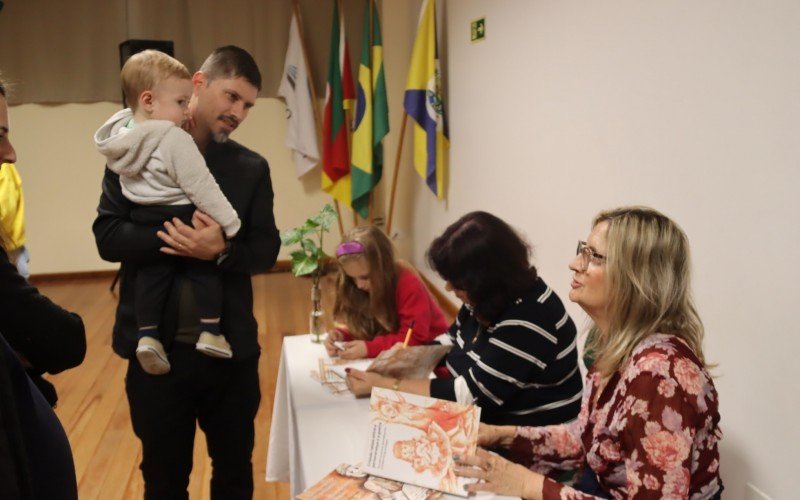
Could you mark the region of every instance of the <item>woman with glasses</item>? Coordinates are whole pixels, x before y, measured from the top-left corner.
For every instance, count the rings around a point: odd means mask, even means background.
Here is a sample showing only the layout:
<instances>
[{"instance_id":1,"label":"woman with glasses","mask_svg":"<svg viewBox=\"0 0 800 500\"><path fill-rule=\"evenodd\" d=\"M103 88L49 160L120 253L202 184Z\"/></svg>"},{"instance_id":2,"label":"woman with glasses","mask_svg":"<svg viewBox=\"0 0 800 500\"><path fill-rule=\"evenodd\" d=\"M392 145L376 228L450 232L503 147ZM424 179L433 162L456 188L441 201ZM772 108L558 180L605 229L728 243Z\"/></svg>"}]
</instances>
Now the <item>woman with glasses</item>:
<instances>
[{"instance_id":1,"label":"woman with glasses","mask_svg":"<svg viewBox=\"0 0 800 500\"><path fill-rule=\"evenodd\" d=\"M432 244L427 253L428 264L446 281L446 287L464 302L455 321L441 341L454 346L444 360L449 377L430 380L400 380L352 370L347 380L354 393L367 396L373 387L382 387L480 406L482 421L495 424L546 425L570 421L577 416L582 392L576 345L576 328L558 296L538 275L535 267L530 264L530 247L505 221L485 212L471 212L452 224Z\"/></svg>"},{"instance_id":2,"label":"woman with glasses","mask_svg":"<svg viewBox=\"0 0 800 500\"><path fill-rule=\"evenodd\" d=\"M703 326L691 298L689 250L686 235L672 220L650 208L630 207L602 212L596 217L586 242L579 242L577 254L568 267L574 272L569 299L580 305L594 321L588 347L597 359L588 374L579 418L571 424L543 427L481 426L480 445L511 449L514 463L480 450L476 456L463 458L462 464L476 466L459 468L459 474L483 480L469 487L471 491L485 490L536 499L543 498L719 498L723 487L720 479L718 442L721 438L717 395L702 352ZM574 488L566 487L541 474L580 467L584 470Z\"/></svg>"}]
</instances>

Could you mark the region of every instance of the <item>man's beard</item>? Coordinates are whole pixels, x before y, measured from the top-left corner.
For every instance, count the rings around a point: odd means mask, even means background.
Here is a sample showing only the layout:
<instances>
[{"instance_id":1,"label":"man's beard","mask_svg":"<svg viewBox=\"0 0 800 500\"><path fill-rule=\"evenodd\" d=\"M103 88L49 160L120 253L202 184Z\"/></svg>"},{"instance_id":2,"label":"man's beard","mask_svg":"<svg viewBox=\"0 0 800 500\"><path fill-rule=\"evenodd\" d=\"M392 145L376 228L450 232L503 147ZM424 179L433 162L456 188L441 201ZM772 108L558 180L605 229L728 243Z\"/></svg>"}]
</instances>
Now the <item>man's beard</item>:
<instances>
[{"instance_id":1,"label":"man's beard","mask_svg":"<svg viewBox=\"0 0 800 500\"><path fill-rule=\"evenodd\" d=\"M212 132L212 140L216 143L226 143L229 138L229 133L228 133L224 131L220 131L216 132Z\"/></svg>"}]
</instances>

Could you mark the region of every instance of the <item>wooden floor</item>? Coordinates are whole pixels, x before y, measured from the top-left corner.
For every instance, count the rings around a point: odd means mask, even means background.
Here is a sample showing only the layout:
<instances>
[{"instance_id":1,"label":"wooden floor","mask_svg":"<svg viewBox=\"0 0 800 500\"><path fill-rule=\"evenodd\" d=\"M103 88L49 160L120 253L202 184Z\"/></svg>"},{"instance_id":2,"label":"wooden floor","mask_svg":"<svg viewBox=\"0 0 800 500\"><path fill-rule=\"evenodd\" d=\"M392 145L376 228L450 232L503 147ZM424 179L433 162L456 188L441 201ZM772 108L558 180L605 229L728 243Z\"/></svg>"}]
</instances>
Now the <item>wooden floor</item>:
<instances>
[{"instance_id":1,"label":"wooden floor","mask_svg":"<svg viewBox=\"0 0 800 500\"><path fill-rule=\"evenodd\" d=\"M40 291L62 306L81 315L85 321L88 347L86 359L81 366L50 378L58 389L59 403L56 411L68 435L72 448L81 500L141 499L143 495L143 480L138 466L141 458L141 445L132 430L124 387L124 376L127 362L114 354L111 348L111 332L117 299L109 290L110 279L86 279L47 283L39 286ZM268 438L281 345L283 336L307 330L310 305L310 280L294 278L290 273L275 273L254 277L254 312L259 325L259 340L262 350L259 366L262 398L256 421L256 441L253 457L254 499L289 499L288 483L268 483L264 481ZM203 433L198 429L194 457L194 465L189 488L190 499L208 500L211 469ZM331 281L326 279L324 305L326 313L331 311Z\"/></svg>"}]
</instances>

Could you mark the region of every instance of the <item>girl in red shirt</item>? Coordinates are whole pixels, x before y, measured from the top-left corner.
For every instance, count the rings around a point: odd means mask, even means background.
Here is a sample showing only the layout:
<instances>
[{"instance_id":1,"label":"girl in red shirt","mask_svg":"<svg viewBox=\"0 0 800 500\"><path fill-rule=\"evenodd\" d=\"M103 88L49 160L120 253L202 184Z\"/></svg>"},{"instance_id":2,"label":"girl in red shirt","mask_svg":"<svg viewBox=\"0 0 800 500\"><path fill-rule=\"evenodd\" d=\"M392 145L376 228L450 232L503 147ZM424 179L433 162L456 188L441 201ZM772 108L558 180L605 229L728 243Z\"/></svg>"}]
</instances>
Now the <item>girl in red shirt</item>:
<instances>
[{"instance_id":1,"label":"girl in red shirt","mask_svg":"<svg viewBox=\"0 0 800 500\"><path fill-rule=\"evenodd\" d=\"M408 345L419 345L432 343L435 337L447 331L449 325L437 303L415 271L406 264L395 259L392 243L382 231L374 226L361 226L353 229L346 235L336 251L339 267L337 279L337 293L334 308L334 320L342 324L329 333L325 345L330 355L337 355L346 359L373 357L399 342L403 342L409 326L413 324L412 334ZM344 349L340 350L333 344L337 341L344 341Z\"/></svg>"}]
</instances>

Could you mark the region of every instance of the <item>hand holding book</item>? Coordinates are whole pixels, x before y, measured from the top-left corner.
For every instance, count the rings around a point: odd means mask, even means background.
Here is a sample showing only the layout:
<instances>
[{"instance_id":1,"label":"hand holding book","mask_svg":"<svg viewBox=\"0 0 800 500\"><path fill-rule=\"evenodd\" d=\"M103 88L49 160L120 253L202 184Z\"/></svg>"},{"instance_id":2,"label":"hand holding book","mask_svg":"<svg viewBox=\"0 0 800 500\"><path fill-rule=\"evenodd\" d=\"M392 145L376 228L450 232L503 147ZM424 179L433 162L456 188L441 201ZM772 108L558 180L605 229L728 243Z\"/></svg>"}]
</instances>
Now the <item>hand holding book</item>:
<instances>
[{"instance_id":1,"label":"hand holding book","mask_svg":"<svg viewBox=\"0 0 800 500\"><path fill-rule=\"evenodd\" d=\"M383 389L374 389L370 404L370 431L363 468L367 473L461 496L467 496L465 486L474 480L458 478L455 474L455 455L462 456L474 455L476 449L480 409L473 405L462 405L458 403Z\"/></svg>"},{"instance_id":2,"label":"hand holding book","mask_svg":"<svg viewBox=\"0 0 800 500\"><path fill-rule=\"evenodd\" d=\"M512 462L496 454L479 448L475 454L462 457L454 457L456 461L455 475L462 478L476 479L479 481L466 485L465 490L471 494L478 492L492 492L498 494L531 499L542 499L544 477L540 474L530 470L523 466Z\"/></svg>"}]
</instances>

